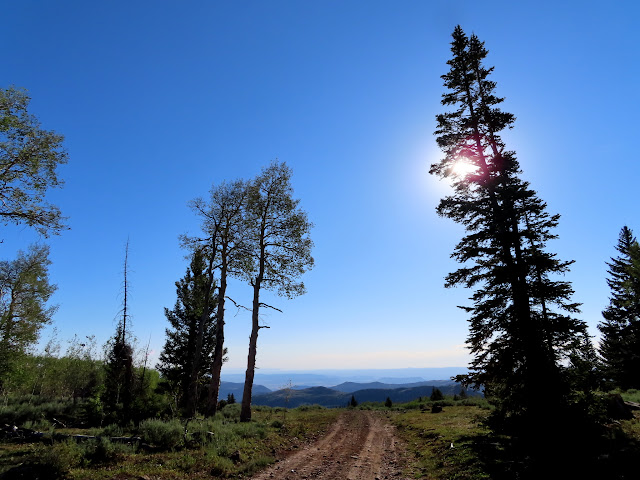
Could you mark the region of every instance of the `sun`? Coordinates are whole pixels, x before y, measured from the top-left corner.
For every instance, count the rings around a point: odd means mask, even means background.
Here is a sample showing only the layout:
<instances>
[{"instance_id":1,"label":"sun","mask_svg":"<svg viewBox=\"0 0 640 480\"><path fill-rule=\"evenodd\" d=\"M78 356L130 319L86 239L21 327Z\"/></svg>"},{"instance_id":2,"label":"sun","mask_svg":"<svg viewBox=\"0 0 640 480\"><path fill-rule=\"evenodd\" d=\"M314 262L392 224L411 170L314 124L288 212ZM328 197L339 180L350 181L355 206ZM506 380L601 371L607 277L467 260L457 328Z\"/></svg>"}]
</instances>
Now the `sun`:
<instances>
[{"instance_id":1,"label":"sun","mask_svg":"<svg viewBox=\"0 0 640 480\"><path fill-rule=\"evenodd\" d=\"M477 166L473 164L466 160L457 160L451 168L452 173L457 176L461 177L465 177L469 174L474 172L477 170Z\"/></svg>"}]
</instances>

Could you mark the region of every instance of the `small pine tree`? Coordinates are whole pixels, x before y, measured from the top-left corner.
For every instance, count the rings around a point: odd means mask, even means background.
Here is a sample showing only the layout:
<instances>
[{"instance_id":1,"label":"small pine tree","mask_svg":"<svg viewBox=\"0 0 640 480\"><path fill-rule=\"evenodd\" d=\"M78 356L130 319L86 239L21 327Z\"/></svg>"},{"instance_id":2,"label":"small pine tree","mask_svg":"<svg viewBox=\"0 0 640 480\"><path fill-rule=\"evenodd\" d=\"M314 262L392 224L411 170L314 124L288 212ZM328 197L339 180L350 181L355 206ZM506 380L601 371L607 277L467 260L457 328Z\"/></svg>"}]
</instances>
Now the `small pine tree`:
<instances>
[{"instance_id":1,"label":"small pine tree","mask_svg":"<svg viewBox=\"0 0 640 480\"><path fill-rule=\"evenodd\" d=\"M235 397L233 393L229 393L227 397L227 404L235 404L236 402L236 401Z\"/></svg>"},{"instance_id":2,"label":"small pine tree","mask_svg":"<svg viewBox=\"0 0 640 480\"><path fill-rule=\"evenodd\" d=\"M105 387L102 396L105 414L115 423L122 423L129 419L133 399L134 385L133 350L123 331L122 323L120 323L114 336L108 344L105 365Z\"/></svg>"},{"instance_id":3,"label":"small pine tree","mask_svg":"<svg viewBox=\"0 0 640 480\"><path fill-rule=\"evenodd\" d=\"M440 401L444 399L444 396L441 390L435 387L434 386L431 394L430 397L431 402L432 401Z\"/></svg>"},{"instance_id":4,"label":"small pine tree","mask_svg":"<svg viewBox=\"0 0 640 480\"><path fill-rule=\"evenodd\" d=\"M390 408L392 407L392 401L389 396L388 398L387 396L385 403L385 407Z\"/></svg>"},{"instance_id":5,"label":"small pine tree","mask_svg":"<svg viewBox=\"0 0 640 480\"><path fill-rule=\"evenodd\" d=\"M621 230L616 248L620 255L607 263L609 276L607 282L611 290L610 304L602 313L605 321L598 326L603 335L599 349L603 359L603 375L606 381L613 386L624 389L635 388L640 388L640 378L638 374L640 370L640 246L632 231L625 225Z\"/></svg>"},{"instance_id":6,"label":"small pine tree","mask_svg":"<svg viewBox=\"0 0 640 480\"><path fill-rule=\"evenodd\" d=\"M349 407L355 407L359 404L358 403L356 400L354 395L352 395L351 399L348 404Z\"/></svg>"}]
</instances>

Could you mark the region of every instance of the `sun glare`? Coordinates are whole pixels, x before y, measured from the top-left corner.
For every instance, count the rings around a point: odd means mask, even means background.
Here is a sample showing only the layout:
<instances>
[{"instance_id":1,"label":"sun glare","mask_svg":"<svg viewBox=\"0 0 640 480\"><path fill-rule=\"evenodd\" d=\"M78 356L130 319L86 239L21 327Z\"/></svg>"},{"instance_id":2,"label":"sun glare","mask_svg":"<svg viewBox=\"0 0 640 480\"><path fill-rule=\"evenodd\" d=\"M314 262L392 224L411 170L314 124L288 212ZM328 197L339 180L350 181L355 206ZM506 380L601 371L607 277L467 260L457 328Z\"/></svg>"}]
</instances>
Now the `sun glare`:
<instances>
[{"instance_id":1,"label":"sun glare","mask_svg":"<svg viewBox=\"0 0 640 480\"><path fill-rule=\"evenodd\" d=\"M469 162L465 160L457 160L452 167L452 173L457 176L464 177L473 172L478 168Z\"/></svg>"}]
</instances>

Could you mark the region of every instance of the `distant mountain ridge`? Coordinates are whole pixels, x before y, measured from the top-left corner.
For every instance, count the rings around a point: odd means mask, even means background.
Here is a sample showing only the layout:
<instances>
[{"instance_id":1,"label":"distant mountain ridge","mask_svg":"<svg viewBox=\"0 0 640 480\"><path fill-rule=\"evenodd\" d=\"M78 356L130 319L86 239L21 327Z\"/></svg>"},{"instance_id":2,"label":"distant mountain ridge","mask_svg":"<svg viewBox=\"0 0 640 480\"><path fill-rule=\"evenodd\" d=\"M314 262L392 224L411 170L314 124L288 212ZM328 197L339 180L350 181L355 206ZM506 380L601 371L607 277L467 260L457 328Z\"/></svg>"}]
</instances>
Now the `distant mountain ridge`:
<instances>
[{"instance_id":1,"label":"distant mountain ridge","mask_svg":"<svg viewBox=\"0 0 640 480\"><path fill-rule=\"evenodd\" d=\"M244 383L240 383L221 381L220 385L219 396L218 398L221 400L226 400L229 394L233 394L237 402L241 401L243 394L244 387ZM262 385L254 384L252 389L254 397L256 395L271 393L272 390Z\"/></svg>"},{"instance_id":2,"label":"distant mountain ridge","mask_svg":"<svg viewBox=\"0 0 640 480\"><path fill-rule=\"evenodd\" d=\"M461 393L461 385L451 381L447 384L427 384L415 386L414 384L398 385L392 385L375 382L364 384L358 384L353 382L347 382L333 388L321 387L313 387L300 390L292 389L284 389L265 394L254 395L252 401L254 405L295 408L302 405L311 405L315 404L327 407L341 407L346 405L353 395L359 403L366 402L384 402L388 397L395 403L405 403L421 397L429 397L436 387L444 394L451 396ZM482 395L480 392L466 391L469 396ZM395 388L376 388L378 386L390 386ZM342 388L346 391L339 391L337 387ZM373 384L374 388L368 388ZM359 385L360 389L355 389Z\"/></svg>"},{"instance_id":3,"label":"distant mountain ridge","mask_svg":"<svg viewBox=\"0 0 640 480\"><path fill-rule=\"evenodd\" d=\"M401 386L406 384L426 382L439 384L451 382L451 377L469 372L466 367L438 367L436 368L369 369L321 370L302 371L270 370L266 369L256 372L254 380L255 384L262 385L272 390L276 390L284 388L290 384L297 389L316 386L321 386L330 388L345 382L355 382L364 383L379 382L385 384ZM237 383L243 383L246 375L235 368L222 373L222 381Z\"/></svg>"},{"instance_id":4,"label":"distant mountain ridge","mask_svg":"<svg viewBox=\"0 0 640 480\"><path fill-rule=\"evenodd\" d=\"M352 393L361 390L384 389L390 390L391 389L402 389L427 386L434 386L438 387L442 385L448 385L454 383L450 381L422 381L418 382L398 384L393 383L371 382L367 383L349 382L345 382L329 388L346 393Z\"/></svg>"}]
</instances>

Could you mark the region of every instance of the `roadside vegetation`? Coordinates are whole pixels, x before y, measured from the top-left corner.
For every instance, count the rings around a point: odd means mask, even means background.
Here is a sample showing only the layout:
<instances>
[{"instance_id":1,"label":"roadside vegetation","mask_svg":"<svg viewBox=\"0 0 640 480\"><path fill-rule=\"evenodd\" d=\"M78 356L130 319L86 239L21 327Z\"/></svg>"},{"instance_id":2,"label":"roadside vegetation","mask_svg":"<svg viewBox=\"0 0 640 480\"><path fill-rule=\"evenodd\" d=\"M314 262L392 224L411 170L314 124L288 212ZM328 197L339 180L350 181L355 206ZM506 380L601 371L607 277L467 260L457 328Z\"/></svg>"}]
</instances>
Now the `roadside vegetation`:
<instances>
[{"instance_id":1,"label":"roadside vegetation","mask_svg":"<svg viewBox=\"0 0 640 480\"><path fill-rule=\"evenodd\" d=\"M322 435L341 411L314 407L303 407L286 411L280 408L254 407L254 419L250 422L240 422L240 404L226 405L214 419L195 419L188 421L177 419L149 419L130 426L109 425L103 428L78 429L58 427L51 423L27 421L22 425L26 428L45 427L41 438L30 437L24 439L5 433L5 439L0 445L0 472L3 478L80 479L140 478L186 479L191 478L235 478L248 475L276 461L276 455L289 450L294 450ZM75 438L70 436L80 434L96 438Z\"/></svg>"}]
</instances>

